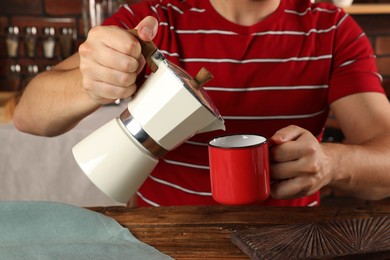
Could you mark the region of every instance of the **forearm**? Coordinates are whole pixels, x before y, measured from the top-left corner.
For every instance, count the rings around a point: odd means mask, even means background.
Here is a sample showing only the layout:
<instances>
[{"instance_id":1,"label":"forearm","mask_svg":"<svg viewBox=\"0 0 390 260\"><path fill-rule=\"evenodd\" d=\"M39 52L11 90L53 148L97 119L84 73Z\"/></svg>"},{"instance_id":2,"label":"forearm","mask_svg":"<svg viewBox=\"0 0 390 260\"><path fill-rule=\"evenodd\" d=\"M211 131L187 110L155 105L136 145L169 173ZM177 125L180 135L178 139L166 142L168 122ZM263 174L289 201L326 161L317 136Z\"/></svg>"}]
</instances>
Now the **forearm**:
<instances>
[{"instance_id":1,"label":"forearm","mask_svg":"<svg viewBox=\"0 0 390 260\"><path fill-rule=\"evenodd\" d=\"M21 98L15 109L14 120L15 126L21 131L38 135L51 136L62 134L75 126L80 120L100 107L100 106L90 98L88 94L81 86L81 74L78 68L68 70L54 70L43 72L34 78L25 89Z\"/></svg>"},{"instance_id":2,"label":"forearm","mask_svg":"<svg viewBox=\"0 0 390 260\"><path fill-rule=\"evenodd\" d=\"M323 144L330 158L332 180L328 185L345 194L365 199L372 200L382 199L390 196L390 134L376 137L359 145L339 144Z\"/></svg>"}]
</instances>

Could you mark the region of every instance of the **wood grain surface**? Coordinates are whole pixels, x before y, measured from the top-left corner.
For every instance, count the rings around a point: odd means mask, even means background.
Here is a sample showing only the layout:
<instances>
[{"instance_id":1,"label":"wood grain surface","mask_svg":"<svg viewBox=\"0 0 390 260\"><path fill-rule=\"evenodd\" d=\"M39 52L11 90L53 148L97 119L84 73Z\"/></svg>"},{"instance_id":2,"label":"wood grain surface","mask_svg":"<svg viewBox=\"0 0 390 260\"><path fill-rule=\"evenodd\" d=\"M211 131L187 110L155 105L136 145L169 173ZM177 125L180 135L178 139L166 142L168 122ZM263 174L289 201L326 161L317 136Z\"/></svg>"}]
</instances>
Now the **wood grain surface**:
<instances>
[{"instance_id":1,"label":"wood grain surface","mask_svg":"<svg viewBox=\"0 0 390 260\"><path fill-rule=\"evenodd\" d=\"M282 207L259 207L255 206L239 207L210 206L192 207L169 207L147 208L103 207L88 208L115 219L122 225L127 228L140 240L177 259L250 259L245 253L231 241L232 232L238 229L268 227L279 225L305 224L326 221L356 219L363 219L371 217L390 216L390 205L388 206L362 207L358 208L326 207L309 208L305 207L286 208Z\"/></svg>"}]
</instances>

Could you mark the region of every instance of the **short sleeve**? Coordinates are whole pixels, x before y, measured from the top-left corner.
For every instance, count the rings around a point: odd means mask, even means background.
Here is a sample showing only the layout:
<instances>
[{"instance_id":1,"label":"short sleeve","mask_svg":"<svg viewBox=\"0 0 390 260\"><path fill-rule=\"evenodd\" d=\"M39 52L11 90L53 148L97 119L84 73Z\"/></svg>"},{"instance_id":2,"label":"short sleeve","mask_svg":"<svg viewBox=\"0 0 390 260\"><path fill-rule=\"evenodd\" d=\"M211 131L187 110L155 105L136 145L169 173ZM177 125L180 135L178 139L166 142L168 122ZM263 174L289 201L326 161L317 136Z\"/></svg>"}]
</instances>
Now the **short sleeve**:
<instances>
[{"instance_id":1,"label":"short sleeve","mask_svg":"<svg viewBox=\"0 0 390 260\"><path fill-rule=\"evenodd\" d=\"M381 76L377 73L376 58L374 52L366 35L352 17L342 11L340 15L340 20L337 25L334 42L333 60L330 78L330 86L328 98L328 102L331 103L338 99L352 94L366 92L374 92L385 93L381 84Z\"/></svg>"}]
</instances>

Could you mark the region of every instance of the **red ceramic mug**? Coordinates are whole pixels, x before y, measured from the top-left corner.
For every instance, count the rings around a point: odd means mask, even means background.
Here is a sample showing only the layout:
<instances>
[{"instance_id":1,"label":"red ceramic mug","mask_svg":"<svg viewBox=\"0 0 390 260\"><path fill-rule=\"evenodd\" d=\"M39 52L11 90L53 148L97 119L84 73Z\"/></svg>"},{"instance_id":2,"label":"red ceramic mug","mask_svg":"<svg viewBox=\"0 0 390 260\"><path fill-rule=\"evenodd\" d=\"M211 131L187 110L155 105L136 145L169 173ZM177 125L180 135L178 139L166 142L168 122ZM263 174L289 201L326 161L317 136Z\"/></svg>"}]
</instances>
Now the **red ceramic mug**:
<instances>
[{"instance_id":1,"label":"red ceramic mug","mask_svg":"<svg viewBox=\"0 0 390 260\"><path fill-rule=\"evenodd\" d=\"M270 193L270 180L269 167L268 144L268 139L260 135L248 134L238 134L219 137L214 139L209 142L209 159L212 195L215 201L221 204L228 205L238 205L251 204L263 201L267 199Z\"/></svg>"}]
</instances>

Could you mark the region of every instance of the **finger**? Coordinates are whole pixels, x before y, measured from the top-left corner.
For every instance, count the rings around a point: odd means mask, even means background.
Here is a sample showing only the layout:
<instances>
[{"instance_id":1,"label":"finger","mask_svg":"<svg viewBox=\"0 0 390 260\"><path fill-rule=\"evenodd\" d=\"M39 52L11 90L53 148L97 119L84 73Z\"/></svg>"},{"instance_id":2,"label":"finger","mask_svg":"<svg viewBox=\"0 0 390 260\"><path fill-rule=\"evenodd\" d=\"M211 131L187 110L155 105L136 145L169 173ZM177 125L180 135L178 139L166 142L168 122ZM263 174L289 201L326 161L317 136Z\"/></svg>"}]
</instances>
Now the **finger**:
<instances>
[{"instance_id":1,"label":"finger","mask_svg":"<svg viewBox=\"0 0 390 260\"><path fill-rule=\"evenodd\" d=\"M90 30L88 34L87 43L92 42L94 46L87 45L94 49L95 53L107 51L106 49L110 48L116 51L133 57L138 59L141 54L141 48L140 44L137 39L126 30L119 27L113 26L95 26Z\"/></svg>"},{"instance_id":2,"label":"finger","mask_svg":"<svg viewBox=\"0 0 390 260\"><path fill-rule=\"evenodd\" d=\"M318 162L318 160L314 160L309 157L304 157L298 160L280 163L270 163L270 177L276 180L280 180L292 178L297 177L313 176L317 175L319 179L325 177L321 168L321 163Z\"/></svg>"},{"instance_id":3,"label":"finger","mask_svg":"<svg viewBox=\"0 0 390 260\"><path fill-rule=\"evenodd\" d=\"M299 159L301 157L302 153L302 148L300 144L295 141L291 141L278 145L274 145L269 148L269 152L270 160L274 162L285 162Z\"/></svg>"},{"instance_id":4,"label":"finger","mask_svg":"<svg viewBox=\"0 0 390 260\"><path fill-rule=\"evenodd\" d=\"M285 179L294 177L305 176L309 176L323 173L322 164L323 160L321 155L315 151L316 149L315 147L311 147L308 143L308 148L297 149L295 155L292 155L293 158L296 155L299 158L295 159L288 160L286 154L280 156L283 159L278 161L274 160L270 162L270 169L271 177L277 179ZM295 153L290 152L291 155Z\"/></svg>"},{"instance_id":5,"label":"finger","mask_svg":"<svg viewBox=\"0 0 390 260\"><path fill-rule=\"evenodd\" d=\"M270 166L270 174L271 178L276 180L280 180L291 179L289 178L304 176L312 174L308 172L303 170L305 166L302 162L304 160L295 160L297 161L292 161L281 163L271 163Z\"/></svg>"},{"instance_id":6,"label":"finger","mask_svg":"<svg viewBox=\"0 0 390 260\"><path fill-rule=\"evenodd\" d=\"M139 64L138 68L136 72L137 75L141 72L144 67L146 63L146 61L143 55L142 54L138 60L138 64Z\"/></svg>"},{"instance_id":7,"label":"finger","mask_svg":"<svg viewBox=\"0 0 390 260\"><path fill-rule=\"evenodd\" d=\"M318 144L318 140L313 137L311 133L303 129L302 129L298 131L297 130L296 135L288 133L290 138L285 140L289 140L280 144L275 144L270 147L269 151L270 155L270 159L275 162L285 162L299 159L305 156L309 156L316 152Z\"/></svg>"},{"instance_id":8,"label":"finger","mask_svg":"<svg viewBox=\"0 0 390 260\"><path fill-rule=\"evenodd\" d=\"M99 64L103 66L127 73L133 73L137 71L140 65L138 61L142 55L137 59L133 57L116 51L112 49L108 49L108 50L103 52L99 52L95 55L93 59Z\"/></svg>"},{"instance_id":9,"label":"finger","mask_svg":"<svg viewBox=\"0 0 390 260\"><path fill-rule=\"evenodd\" d=\"M85 74L89 70L96 71L96 65L98 65L114 69L123 72L129 72L127 73L135 72L139 70L139 65L138 59L143 56L140 53L140 49L139 42L135 40L136 42L134 46L136 50L133 52L137 52L134 56L123 53L124 49L120 51L114 49L109 46L106 46L102 44L98 44L95 42L87 41L80 45L79 49L80 59L80 68Z\"/></svg>"},{"instance_id":10,"label":"finger","mask_svg":"<svg viewBox=\"0 0 390 260\"><path fill-rule=\"evenodd\" d=\"M89 91L87 88L89 94L93 99L102 104L109 103L117 99L121 99L126 98L132 95L133 95L136 90L136 85L134 84L130 86L126 87L118 87L102 82L94 82L93 85L94 86L93 91Z\"/></svg>"},{"instance_id":11,"label":"finger","mask_svg":"<svg viewBox=\"0 0 390 260\"><path fill-rule=\"evenodd\" d=\"M319 189L316 184L317 183L314 177L299 177L290 179L278 181L274 182L271 186L271 196L276 199L289 199L298 198L311 195L318 191Z\"/></svg>"},{"instance_id":12,"label":"finger","mask_svg":"<svg viewBox=\"0 0 390 260\"><path fill-rule=\"evenodd\" d=\"M290 141L298 139L300 135L302 135L305 131L304 129L294 125L290 125L277 131L270 139L270 142L273 144L281 144Z\"/></svg>"},{"instance_id":13,"label":"finger","mask_svg":"<svg viewBox=\"0 0 390 260\"><path fill-rule=\"evenodd\" d=\"M157 33L158 29L158 22L155 18L151 16L147 16L134 28L138 30L138 34L141 39L145 41L149 41L153 40Z\"/></svg>"},{"instance_id":14,"label":"finger","mask_svg":"<svg viewBox=\"0 0 390 260\"><path fill-rule=\"evenodd\" d=\"M104 66L100 65L101 66L96 66L90 62L87 61L80 64L80 69L83 73L83 79L88 81L83 82L85 87L88 89L92 89L90 86L91 81L96 81L105 82L108 84L120 87L124 87L132 85L135 81L137 76L135 72L131 73L124 72ZM138 63L137 61L134 62Z\"/></svg>"}]
</instances>

